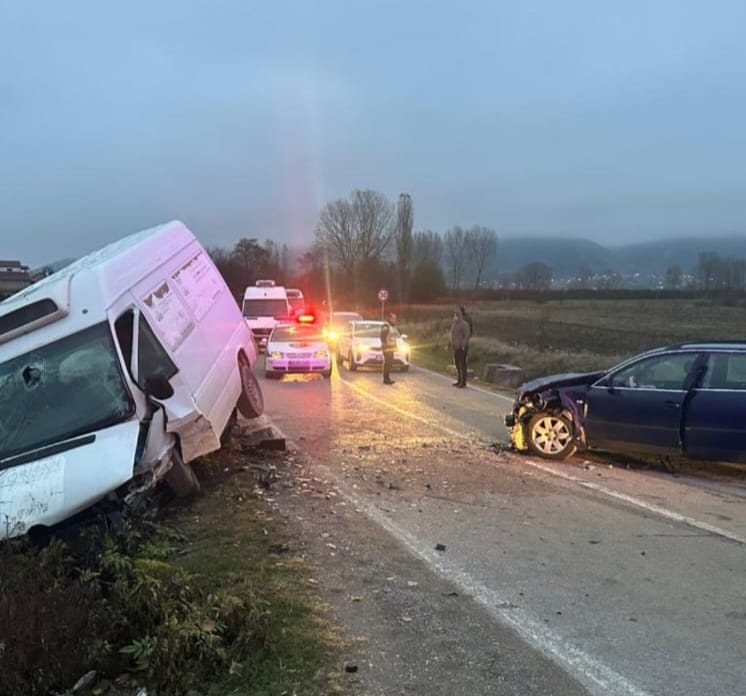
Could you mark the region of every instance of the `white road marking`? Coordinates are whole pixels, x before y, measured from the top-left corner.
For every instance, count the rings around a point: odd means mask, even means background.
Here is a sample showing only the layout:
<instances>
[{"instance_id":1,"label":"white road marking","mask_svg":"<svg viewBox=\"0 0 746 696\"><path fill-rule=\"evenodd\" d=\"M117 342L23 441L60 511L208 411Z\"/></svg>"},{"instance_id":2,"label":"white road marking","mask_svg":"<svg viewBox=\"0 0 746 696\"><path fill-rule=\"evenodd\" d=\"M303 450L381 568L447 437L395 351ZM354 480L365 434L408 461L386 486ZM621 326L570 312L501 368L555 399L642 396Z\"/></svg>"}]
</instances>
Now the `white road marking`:
<instances>
[{"instance_id":1,"label":"white road marking","mask_svg":"<svg viewBox=\"0 0 746 696\"><path fill-rule=\"evenodd\" d=\"M430 544L421 541L402 528L380 510L358 498L330 468L317 462L317 467L323 471L327 479L333 481L338 490L347 501L399 541L411 552L422 559L434 571L472 597L488 611L491 616L514 629L520 637L550 659L561 664L595 696L652 696L647 692L637 687L624 677L578 648L568 645L567 640L490 588L476 580L456 565L434 551ZM278 426L271 425L293 450L302 451Z\"/></svg>"},{"instance_id":2,"label":"white road marking","mask_svg":"<svg viewBox=\"0 0 746 696\"><path fill-rule=\"evenodd\" d=\"M623 501L631 505L663 517L718 536L746 545L746 538L737 534L702 521L645 501L630 495L612 490L601 485L586 481L571 474L559 471L526 457L523 463L550 475L575 483L580 486L597 492L612 498ZM351 383L344 380L339 380L364 397L409 418L416 420L450 435L464 440L473 441L473 435L457 431L442 425L438 422L421 417L375 396Z\"/></svg>"},{"instance_id":3,"label":"white road marking","mask_svg":"<svg viewBox=\"0 0 746 696\"><path fill-rule=\"evenodd\" d=\"M344 379L338 380L362 396L378 404L405 416L429 426L440 430L455 437L466 439L472 442L473 438L466 435L465 433L456 431L444 426L433 420L427 419L412 413L371 394L371 393Z\"/></svg>"},{"instance_id":4,"label":"white road marking","mask_svg":"<svg viewBox=\"0 0 746 696\"><path fill-rule=\"evenodd\" d=\"M723 537L741 544L746 545L746 538L737 534L713 525L642 500L595 483L585 481L580 478L568 473L558 471L546 465L527 459L525 463L532 467L560 478L576 483L581 486L625 502L668 519Z\"/></svg>"},{"instance_id":5,"label":"white road marking","mask_svg":"<svg viewBox=\"0 0 746 696\"><path fill-rule=\"evenodd\" d=\"M577 647L568 644L566 637L557 633L497 592L475 579L434 549L432 544L422 541L399 526L383 512L355 497L335 475L327 469L327 474L336 484L338 489L352 504L402 543L414 554L418 556L440 575L470 595L496 619L512 628L528 643L552 660L561 664L593 694L600 696L649 696L647 692L633 684L623 676Z\"/></svg>"},{"instance_id":6,"label":"white road marking","mask_svg":"<svg viewBox=\"0 0 746 696\"><path fill-rule=\"evenodd\" d=\"M467 388L485 394L507 401L512 404L514 401L514 397L509 397L503 394L489 390L476 386L472 383L469 383ZM451 381L454 377L449 377L438 372L419 366L411 365L410 369L426 372L437 377Z\"/></svg>"}]
</instances>

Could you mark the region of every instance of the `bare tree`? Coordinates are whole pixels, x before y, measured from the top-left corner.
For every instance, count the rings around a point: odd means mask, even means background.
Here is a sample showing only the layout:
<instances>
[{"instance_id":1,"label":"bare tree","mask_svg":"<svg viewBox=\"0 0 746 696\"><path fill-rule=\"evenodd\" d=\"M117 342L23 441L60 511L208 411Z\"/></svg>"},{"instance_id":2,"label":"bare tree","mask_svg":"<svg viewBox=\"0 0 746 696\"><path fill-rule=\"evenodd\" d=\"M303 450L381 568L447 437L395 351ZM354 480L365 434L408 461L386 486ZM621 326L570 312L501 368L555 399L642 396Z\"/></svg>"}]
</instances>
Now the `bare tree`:
<instances>
[{"instance_id":1,"label":"bare tree","mask_svg":"<svg viewBox=\"0 0 746 696\"><path fill-rule=\"evenodd\" d=\"M672 264L667 267L665 274L665 288L677 289L681 286L682 272L681 267L677 264Z\"/></svg>"},{"instance_id":2,"label":"bare tree","mask_svg":"<svg viewBox=\"0 0 746 696\"><path fill-rule=\"evenodd\" d=\"M452 281L452 287L457 290L460 288L465 262L466 232L459 226L455 226L445 232L444 242L446 258L450 272Z\"/></svg>"},{"instance_id":3,"label":"bare tree","mask_svg":"<svg viewBox=\"0 0 746 696\"><path fill-rule=\"evenodd\" d=\"M539 290L546 290L550 288L552 277L552 269L547 265L542 262L536 261L525 265L517 272L517 280L519 287L524 289Z\"/></svg>"},{"instance_id":4,"label":"bare tree","mask_svg":"<svg viewBox=\"0 0 746 696\"><path fill-rule=\"evenodd\" d=\"M719 255L713 252L700 252L699 255L697 269L701 288L705 291L707 291L717 286L718 278L718 268L721 262Z\"/></svg>"},{"instance_id":5,"label":"bare tree","mask_svg":"<svg viewBox=\"0 0 746 696\"><path fill-rule=\"evenodd\" d=\"M396 212L396 227L394 233L396 252L397 279L399 286L399 296L401 301L406 302L409 298L413 266L413 251L414 245L412 232L414 220L414 214L412 200L410 194L402 193L399 197Z\"/></svg>"},{"instance_id":6,"label":"bare tree","mask_svg":"<svg viewBox=\"0 0 746 696\"><path fill-rule=\"evenodd\" d=\"M443 256L443 240L440 235L429 230L425 230L414 233L413 240L413 265L416 266L428 262L433 262L437 264L441 264Z\"/></svg>"},{"instance_id":7,"label":"bare tree","mask_svg":"<svg viewBox=\"0 0 746 696\"><path fill-rule=\"evenodd\" d=\"M495 254L497 247L497 235L494 230L480 226L472 226L465 234L465 249L466 255L475 274L475 282L474 289L478 290L481 282L484 269L488 260Z\"/></svg>"},{"instance_id":8,"label":"bare tree","mask_svg":"<svg viewBox=\"0 0 746 696\"><path fill-rule=\"evenodd\" d=\"M378 281L370 271L379 267L393 234L394 205L380 192L355 190L348 200L338 200L327 203L321 211L315 232L317 243L326 250L329 260L338 268L345 283L350 286L356 296L363 290L368 290Z\"/></svg>"},{"instance_id":9,"label":"bare tree","mask_svg":"<svg viewBox=\"0 0 746 696\"><path fill-rule=\"evenodd\" d=\"M327 250L330 258L345 275L354 276L357 270L371 262L380 260L389 244L392 236L393 205L383 194L370 190L354 190L349 200L339 199L328 203L321 211L315 232L316 241Z\"/></svg>"},{"instance_id":10,"label":"bare tree","mask_svg":"<svg viewBox=\"0 0 746 696\"><path fill-rule=\"evenodd\" d=\"M270 258L269 252L258 244L256 238L242 238L235 244L231 253L232 259L246 272L247 284L261 278L263 273L266 271Z\"/></svg>"}]
</instances>

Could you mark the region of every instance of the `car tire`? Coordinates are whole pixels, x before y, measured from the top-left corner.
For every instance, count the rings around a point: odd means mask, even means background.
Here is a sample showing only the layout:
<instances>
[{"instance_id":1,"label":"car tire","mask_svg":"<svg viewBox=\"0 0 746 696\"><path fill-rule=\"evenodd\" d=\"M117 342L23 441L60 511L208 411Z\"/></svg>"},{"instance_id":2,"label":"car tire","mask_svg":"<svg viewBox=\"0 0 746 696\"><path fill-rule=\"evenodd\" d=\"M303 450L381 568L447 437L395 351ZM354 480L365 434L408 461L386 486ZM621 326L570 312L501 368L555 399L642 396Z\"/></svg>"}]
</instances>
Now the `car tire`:
<instances>
[{"instance_id":1,"label":"car tire","mask_svg":"<svg viewBox=\"0 0 746 696\"><path fill-rule=\"evenodd\" d=\"M242 390L237 404L239 412L248 419L252 419L262 415L264 408L263 394L261 388L245 355L241 353L238 359L238 367Z\"/></svg>"},{"instance_id":2,"label":"car tire","mask_svg":"<svg viewBox=\"0 0 746 696\"><path fill-rule=\"evenodd\" d=\"M331 368L330 370L322 372L322 374L325 379L329 379L331 376L332 372Z\"/></svg>"},{"instance_id":3,"label":"car tire","mask_svg":"<svg viewBox=\"0 0 746 696\"><path fill-rule=\"evenodd\" d=\"M350 351L347 358L348 362L348 369L353 372L356 371L358 366L354 360L352 352Z\"/></svg>"},{"instance_id":4,"label":"car tire","mask_svg":"<svg viewBox=\"0 0 746 696\"><path fill-rule=\"evenodd\" d=\"M280 373L270 370L265 370L265 378L270 379L277 379L280 377Z\"/></svg>"},{"instance_id":5,"label":"car tire","mask_svg":"<svg viewBox=\"0 0 746 696\"><path fill-rule=\"evenodd\" d=\"M573 437L573 423L564 416L543 412L532 415L528 425L528 435L527 440L529 449L532 453L547 459L556 460L564 460L573 455L578 449Z\"/></svg>"}]
</instances>

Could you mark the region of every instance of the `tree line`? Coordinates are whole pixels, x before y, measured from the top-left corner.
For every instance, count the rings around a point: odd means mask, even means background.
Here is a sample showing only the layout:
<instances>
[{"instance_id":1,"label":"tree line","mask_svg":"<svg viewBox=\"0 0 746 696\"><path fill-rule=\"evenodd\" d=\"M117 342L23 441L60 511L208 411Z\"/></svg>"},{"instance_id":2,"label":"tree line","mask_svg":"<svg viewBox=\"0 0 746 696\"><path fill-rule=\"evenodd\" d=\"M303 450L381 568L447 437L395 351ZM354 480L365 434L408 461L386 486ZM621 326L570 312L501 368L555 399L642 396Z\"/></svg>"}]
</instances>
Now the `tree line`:
<instances>
[{"instance_id":1,"label":"tree line","mask_svg":"<svg viewBox=\"0 0 746 696\"><path fill-rule=\"evenodd\" d=\"M307 295L318 300L332 296L336 305L343 302L352 306L374 304L378 289L387 288L391 301L401 303L430 301L454 291L478 291L494 287L496 278L485 278L485 269L493 268L498 246L498 236L494 229L478 225L467 227L454 225L441 234L428 229L415 230L414 204L411 195L402 192L394 203L380 192L368 189L352 191L349 197L328 201L319 213L310 247L294 259L286 244L281 245L269 239L261 243L255 238L241 238L232 249L212 248L210 254L239 301L246 286L261 278L272 278L279 284L302 288ZM688 288L706 291L746 290L746 260L721 257L713 252L700 252L696 269L686 275L678 265L669 265L662 279L663 287L674 290ZM540 261L534 261L501 278L502 285L516 289L545 291L553 287L552 267ZM623 288L625 281L622 275L610 269L600 274L583 265L578 274L566 287L606 289Z\"/></svg>"},{"instance_id":2,"label":"tree line","mask_svg":"<svg viewBox=\"0 0 746 696\"><path fill-rule=\"evenodd\" d=\"M246 286L261 278L270 278L281 284L299 288L316 300L332 296L337 306L341 302L354 306L375 304L377 291L386 287L391 301L398 303L429 301L447 294L449 290L478 289L485 283L484 271L497 249L497 233L484 226L461 227L457 225L440 234L428 229L415 231L414 205L410 195L402 192L395 203L379 192L372 190L354 190L348 198L329 201L320 211L310 248L292 260L287 245L279 245L271 240L261 243L255 238L241 238L232 249L212 248L210 254L236 297L240 299Z\"/></svg>"}]
</instances>

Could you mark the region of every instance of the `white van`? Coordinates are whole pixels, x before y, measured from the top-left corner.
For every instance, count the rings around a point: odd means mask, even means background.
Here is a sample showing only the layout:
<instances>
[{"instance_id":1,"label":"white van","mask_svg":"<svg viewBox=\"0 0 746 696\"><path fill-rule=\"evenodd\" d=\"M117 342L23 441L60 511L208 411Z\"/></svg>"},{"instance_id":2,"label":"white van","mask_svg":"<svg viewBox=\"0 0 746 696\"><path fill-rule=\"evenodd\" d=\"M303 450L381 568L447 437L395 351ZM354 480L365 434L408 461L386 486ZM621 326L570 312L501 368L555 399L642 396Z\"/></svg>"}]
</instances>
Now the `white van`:
<instances>
[{"instance_id":1,"label":"white van","mask_svg":"<svg viewBox=\"0 0 746 696\"><path fill-rule=\"evenodd\" d=\"M180 494L200 488L188 462L220 447L220 437L232 421L236 407L247 417L259 416L263 410L262 392L252 371L256 358L254 343L232 295L205 250L182 223L172 222L125 238L83 258L0 303L0 539L55 525L108 496L128 502L163 478Z\"/></svg>"},{"instance_id":2,"label":"white van","mask_svg":"<svg viewBox=\"0 0 746 696\"><path fill-rule=\"evenodd\" d=\"M279 321L287 321L293 312L284 287L278 286L271 280L257 280L255 286L248 286L245 291L243 301L243 315L247 325L251 331L259 351L263 352L266 347L267 340L272 330Z\"/></svg>"},{"instance_id":3,"label":"white van","mask_svg":"<svg viewBox=\"0 0 746 696\"><path fill-rule=\"evenodd\" d=\"M288 299L288 301L295 316L302 314L306 311L306 302L303 293L300 289L292 288L286 288L286 292Z\"/></svg>"}]
</instances>

